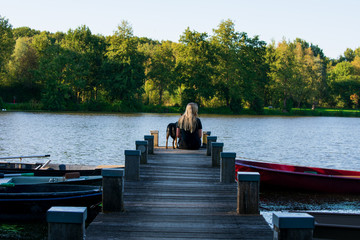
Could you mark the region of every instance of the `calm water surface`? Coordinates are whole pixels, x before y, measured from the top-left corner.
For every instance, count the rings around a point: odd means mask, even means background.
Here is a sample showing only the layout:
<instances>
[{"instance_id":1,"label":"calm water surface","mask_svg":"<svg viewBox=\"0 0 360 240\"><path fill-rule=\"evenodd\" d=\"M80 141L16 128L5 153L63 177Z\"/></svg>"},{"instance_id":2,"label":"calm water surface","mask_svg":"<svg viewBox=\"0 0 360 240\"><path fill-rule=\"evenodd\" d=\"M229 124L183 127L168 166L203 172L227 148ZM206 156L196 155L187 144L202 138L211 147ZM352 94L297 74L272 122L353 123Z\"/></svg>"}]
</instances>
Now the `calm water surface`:
<instances>
[{"instance_id":1,"label":"calm water surface","mask_svg":"<svg viewBox=\"0 0 360 240\"><path fill-rule=\"evenodd\" d=\"M0 157L26 155L39 155L50 154L53 163L98 165L103 164L124 164L124 150L135 149L135 140L144 140L144 135L149 135L151 130L159 130L159 145L164 147L166 128L168 123L177 121L179 114L83 114L0 112ZM224 142L224 151L236 152L237 157L242 157L272 162L289 163L301 165L335 168L360 170L360 118L312 117L260 117L200 115L204 131L211 131L211 135L218 136L218 142ZM260 194L261 201L260 210L271 227L272 214L278 211L309 210L359 213L360 201L358 197L317 195L302 193L280 193L273 192ZM32 235L29 239L46 239L46 231L34 231L20 230L24 236ZM8 236L8 227L4 230L0 227L0 236Z\"/></svg>"},{"instance_id":2,"label":"calm water surface","mask_svg":"<svg viewBox=\"0 0 360 240\"><path fill-rule=\"evenodd\" d=\"M107 164L124 164L124 150L135 149L135 140L144 140L144 135L149 135L151 130L159 130L159 145L164 146L167 123L178 121L179 114L89 114L0 112L0 156L39 155L50 154L53 163L88 164L92 165ZM301 165L360 170L360 151L359 147L360 137L360 118L314 117L271 117L200 115L204 131L211 131L211 136L218 136L218 142L224 142L224 151L236 152L237 157L242 157L272 162L291 163Z\"/></svg>"}]
</instances>

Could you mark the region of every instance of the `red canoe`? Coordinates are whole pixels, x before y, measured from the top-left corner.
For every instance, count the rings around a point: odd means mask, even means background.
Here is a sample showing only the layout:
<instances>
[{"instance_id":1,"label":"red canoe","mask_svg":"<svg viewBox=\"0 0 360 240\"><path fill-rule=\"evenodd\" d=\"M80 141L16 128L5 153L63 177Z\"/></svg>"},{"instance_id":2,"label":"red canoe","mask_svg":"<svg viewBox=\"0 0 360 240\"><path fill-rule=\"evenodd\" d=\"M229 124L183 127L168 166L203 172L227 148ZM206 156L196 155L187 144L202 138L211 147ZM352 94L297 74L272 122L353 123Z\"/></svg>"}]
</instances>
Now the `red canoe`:
<instances>
[{"instance_id":1,"label":"red canoe","mask_svg":"<svg viewBox=\"0 0 360 240\"><path fill-rule=\"evenodd\" d=\"M310 167L279 164L237 159L235 166L237 171L260 172L260 187L270 187L278 189L299 190L332 193L341 193L360 194L360 172L356 171L341 170L321 168Z\"/></svg>"}]
</instances>

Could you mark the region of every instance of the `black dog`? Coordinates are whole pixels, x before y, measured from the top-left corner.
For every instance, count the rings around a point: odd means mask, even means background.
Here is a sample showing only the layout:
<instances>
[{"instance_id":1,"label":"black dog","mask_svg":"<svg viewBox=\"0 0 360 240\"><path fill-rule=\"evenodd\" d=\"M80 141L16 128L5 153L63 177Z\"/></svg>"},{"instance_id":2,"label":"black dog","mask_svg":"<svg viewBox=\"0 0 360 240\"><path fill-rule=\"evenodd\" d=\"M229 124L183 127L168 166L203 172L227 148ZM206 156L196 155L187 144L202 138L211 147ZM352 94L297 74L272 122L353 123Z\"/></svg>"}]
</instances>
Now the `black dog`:
<instances>
[{"instance_id":1,"label":"black dog","mask_svg":"<svg viewBox=\"0 0 360 240\"><path fill-rule=\"evenodd\" d=\"M166 131L166 150L168 147L168 140L169 136L171 136L173 140L172 145L174 149L177 147L177 139L176 135L177 121L176 123L172 123L168 124Z\"/></svg>"}]
</instances>

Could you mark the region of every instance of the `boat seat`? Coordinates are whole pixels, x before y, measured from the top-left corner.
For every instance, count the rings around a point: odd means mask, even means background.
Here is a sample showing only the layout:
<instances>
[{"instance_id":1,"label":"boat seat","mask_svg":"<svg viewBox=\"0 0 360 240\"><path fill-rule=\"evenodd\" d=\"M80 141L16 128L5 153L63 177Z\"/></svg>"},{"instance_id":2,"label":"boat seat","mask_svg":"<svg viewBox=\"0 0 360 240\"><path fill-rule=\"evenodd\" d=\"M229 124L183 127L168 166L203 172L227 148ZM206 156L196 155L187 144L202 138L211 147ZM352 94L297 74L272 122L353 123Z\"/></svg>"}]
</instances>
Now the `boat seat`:
<instances>
[{"instance_id":1,"label":"boat seat","mask_svg":"<svg viewBox=\"0 0 360 240\"><path fill-rule=\"evenodd\" d=\"M13 179L11 178L0 178L0 184L7 183L8 183Z\"/></svg>"},{"instance_id":2,"label":"boat seat","mask_svg":"<svg viewBox=\"0 0 360 240\"><path fill-rule=\"evenodd\" d=\"M69 179L80 178L80 173L78 172L69 172L71 173L67 173L64 175L65 179Z\"/></svg>"}]
</instances>

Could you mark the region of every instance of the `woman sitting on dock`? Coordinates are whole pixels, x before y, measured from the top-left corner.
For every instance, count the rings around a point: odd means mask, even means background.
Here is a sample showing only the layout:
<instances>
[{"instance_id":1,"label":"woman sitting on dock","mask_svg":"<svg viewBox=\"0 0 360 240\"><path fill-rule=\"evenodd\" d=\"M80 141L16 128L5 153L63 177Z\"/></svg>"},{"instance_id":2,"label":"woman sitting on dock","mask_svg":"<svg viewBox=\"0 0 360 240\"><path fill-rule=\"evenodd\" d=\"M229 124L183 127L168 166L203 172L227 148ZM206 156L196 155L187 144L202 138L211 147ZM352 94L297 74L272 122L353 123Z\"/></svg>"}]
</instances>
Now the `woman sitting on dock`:
<instances>
[{"instance_id":1,"label":"woman sitting on dock","mask_svg":"<svg viewBox=\"0 0 360 240\"><path fill-rule=\"evenodd\" d=\"M195 150L200 148L201 144L202 130L202 125L200 120L198 117L198 105L195 103L188 103L184 114L179 118L178 123L176 134L179 139L178 144L178 148L183 149L191 149Z\"/></svg>"}]
</instances>

